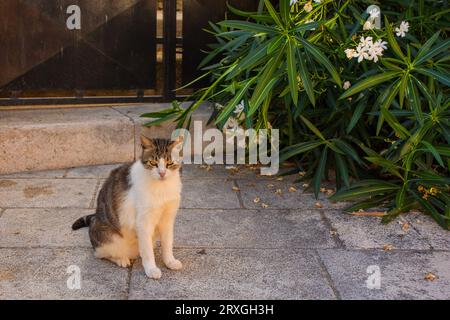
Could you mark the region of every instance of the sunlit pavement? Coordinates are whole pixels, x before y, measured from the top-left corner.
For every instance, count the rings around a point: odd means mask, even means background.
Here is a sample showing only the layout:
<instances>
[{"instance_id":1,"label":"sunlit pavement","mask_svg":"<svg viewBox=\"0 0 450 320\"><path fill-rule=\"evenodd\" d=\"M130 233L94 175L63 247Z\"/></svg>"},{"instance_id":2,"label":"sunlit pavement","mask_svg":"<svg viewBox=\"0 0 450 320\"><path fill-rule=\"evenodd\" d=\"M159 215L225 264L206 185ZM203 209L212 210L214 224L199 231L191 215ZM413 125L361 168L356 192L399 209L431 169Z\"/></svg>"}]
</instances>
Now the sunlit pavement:
<instances>
[{"instance_id":1,"label":"sunlit pavement","mask_svg":"<svg viewBox=\"0 0 450 320\"><path fill-rule=\"evenodd\" d=\"M146 278L140 260L135 261L131 269L120 268L110 262L94 258L86 229L71 231L71 223L79 217L94 212L97 194L104 180L115 165L108 165L0 176L0 299L30 299L257 299L450 299L450 232L443 230L428 217L417 213L411 213L383 226L377 217L353 216L342 212L343 203L333 203L326 199L327 186L317 201L303 183L295 183L296 177L260 177L255 169L244 167L229 171L222 166L185 166L183 173L183 199L175 230L175 255L183 262L184 270L177 272L164 268L158 255L158 263L164 275L157 281Z\"/></svg>"}]
</instances>

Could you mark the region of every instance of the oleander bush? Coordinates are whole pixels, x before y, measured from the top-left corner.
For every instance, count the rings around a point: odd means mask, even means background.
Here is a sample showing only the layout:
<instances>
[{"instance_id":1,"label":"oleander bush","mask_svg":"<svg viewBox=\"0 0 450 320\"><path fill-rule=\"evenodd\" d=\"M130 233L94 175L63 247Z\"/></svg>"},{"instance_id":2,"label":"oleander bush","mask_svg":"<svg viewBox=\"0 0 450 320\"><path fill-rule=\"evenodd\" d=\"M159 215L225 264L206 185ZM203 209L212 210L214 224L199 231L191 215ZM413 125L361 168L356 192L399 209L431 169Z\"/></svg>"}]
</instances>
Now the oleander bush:
<instances>
[{"instance_id":1,"label":"oleander bush","mask_svg":"<svg viewBox=\"0 0 450 320\"><path fill-rule=\"evenodd\" d=\"M379 207L386 208L385 223L400 214L414 209L429 214L445 229L450 229L450 164L449 53L450 41L447 36L450 10L447 1L431 0L394 0L372 1L357 0L273 1L259 1L258 11L244 12L229 6L230 13L240 16L242 20L224 20L209 27L216 40L200 66L204 73L199 79L210 78L210 85L197 91L191 98L194 102L185 110L175 103L173 108L150 116L160 118L153 123L175 119L180 127L189 125L192 112L204 101L216 102L216 109L211 117L220 128L279 128L282 148L281 159L294 162L303 179L310 180L310 186L318 196L322 180L334 178L338 189L331 199L357 201L346 210L351 211Z\"/></svg>"}]
</instances>

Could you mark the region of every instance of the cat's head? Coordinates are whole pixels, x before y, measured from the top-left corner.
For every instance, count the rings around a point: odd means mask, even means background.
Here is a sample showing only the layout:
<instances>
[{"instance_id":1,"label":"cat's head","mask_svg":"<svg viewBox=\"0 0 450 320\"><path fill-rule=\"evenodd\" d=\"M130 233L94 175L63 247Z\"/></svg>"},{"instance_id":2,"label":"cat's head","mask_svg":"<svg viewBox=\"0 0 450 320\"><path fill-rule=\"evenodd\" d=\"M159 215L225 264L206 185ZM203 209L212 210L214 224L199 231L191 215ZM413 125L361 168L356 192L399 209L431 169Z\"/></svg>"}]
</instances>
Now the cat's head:
<instances>
[{"instance_id":1,"label":"cat's head","mask_svg":"<svg viewBox=\"0 0 450 320\"><path fill-rule=\"evenodd\" d=\"M141 161L145 169L149 171L150 175L155 179L162 180L168 179L174 175L178 174L181 166L181 159L172 156L174 148L179 147L183 140L183 136L179 136L176 140L173 141L169 139L150 139L141 134L142 156Z\"/></svg>"}]
</instances>

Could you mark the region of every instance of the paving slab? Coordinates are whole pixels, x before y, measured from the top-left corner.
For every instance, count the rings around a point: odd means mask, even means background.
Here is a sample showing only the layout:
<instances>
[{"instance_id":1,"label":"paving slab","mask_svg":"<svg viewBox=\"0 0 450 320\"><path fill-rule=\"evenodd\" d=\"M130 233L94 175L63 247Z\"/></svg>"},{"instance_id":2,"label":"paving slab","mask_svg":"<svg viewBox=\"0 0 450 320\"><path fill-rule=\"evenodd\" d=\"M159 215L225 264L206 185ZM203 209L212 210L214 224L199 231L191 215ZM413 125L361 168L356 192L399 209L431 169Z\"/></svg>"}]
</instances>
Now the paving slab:
<instances>
[{"instance_id":1,"label":"paving slab","mask_svg":"<svg viewBox=\"0 0 450 320\"><path fill-rule=\"evenodd\" d=\"M313 194L305 191L301 184L283 180L279 182L278 178L274 178L269 181L265 179L260 181L253 179L236 180L236 182L239 187L243 202L245 208L254 209L261 208L264 204L268 205L268 208L287 209L333 209L342 208L348 205L348 204L341 202L334 202L327 200L327 196L321 192L317 200ZM296 188L296 192L291 192L288 190L292 187ZM258 202L254 202L257 198L261 200Z\"/></svg>"},{"instance_id":2,"label":"paving slab","mask_svg":"<svg viewBox=\"0 0 450 320\"><path fill-rule=\"evenodd\" d=\"M76 219L89 214L93 213L93 210L65 208L57 209L7 209L0 217L0 247L91 247L88 235L88 228L72 231L71 226Z\"/></svg>"},{"instance_id":3,"label":"paving slab","mask_svg":"<svg viewBox=\"0 0 450 320\"><path fill-rule=\"evenodd\" d=\"M369 217L355 216L339 211L329 211L325 210L324 213L327 219L331 222L331 226L336 230L339 237L347 248L359 248L363 249L382 248L386 245L391 245L395 249L417 249L422 250L431 249L429 242L413 228L410 228L406 231L403 230L402 225L395 221L388 224L382 224L380 217Z\"/></svg>"},{"instance_id":4,"label":"paving slab","mask_svg":"<svg viewBox=\"0 0 450 320\"><path fill-rule=\"evenodd\" d=\"M415 229L419 232L421 236L428 240L433 249L440 250L445 250L450 251L450 231L444 229L438 225L436 221L429 216L421 213L411 212L413 213L408 213L405 217L413 227Z\"/></svg>"},{"instance_id":5,"label":"paving slab","mask_svg":"<svg viewBox=\"0 0 450 320\"><path fill-rule=\"evenodd\" d=\"M196 208L219 209L227 208L226 209L240 208L237 192L232 190L233 182L226 179L202 180L187 180L183 181L182 199L181 206L183 208Z\"/></svg>"},{"instance_id":6,"label":"paving slab","mask_svg":"<svg viewBox=\"0 0 450 320\"><path fill-rule=\"evenodd\" d=\"M127 299L129 269L121 268L108 261L98 259L93 256L92 250L86 249L45 248L37 249L0 249L1 262L0 267L0 299ZM71 280L78 270L68 268L79 268L81 278L80 289L68 289L68 281L72 288L77 288Z\"/></svg>"},{"instance_id":7,"label":"paving slab","mask_svg":"<svg viewBox=\"0 0 450 320\"><path fill-rule=\"evenodd\" d=\"M23 208L24 207L66 207L89 208L91 200L94 195L94 191L96 187L96 180L88 179L0 179L0 206L8 208L15 207Z\"/></svg>"},{"instance_id":8,"label":"paving slab","mask_svg":"<svg viewBox=\"0 0 450 320\"><path fill-rule=\"evenodd\" d=\"M336 299L333 291L326 279L314 251L302 250L250 250L208 249L204 251L183 249L175 251L175 256L183 262L184 268L180 271L172 271L162 268L163 275L161 279L157 281L147 278L140 262L134 264L130 284L130 299L226 299L251 299ZM161 266L159 254L157 262Z\"/></svg>"},{"instance_id":9,"label":"paving slab","mask_svg":"<svg viewBox=\"0 0 450 320\"><path fill-rule=\"evenodd\" d=\"M111 165L89 166L80 167L72 168L68 169L66 174L65 177L70 178L103 178L103 179L107 178L112 170L122 165L123 164L109 164Z\"/></svg>"},{"instance_id":10,"label":"paving slab","mask_svg":"<svg viewBox=\"0 0 450 320\"><path fill-rule=\"evenodd\" d=\"M202 247L225 248L278 248L282 249L291 248L329 248L336 247L336 243L330 234L330 230L323 221L319 211L309 210L305 211L283 210L251 210L185 209L181 209L177 217L175 232L175 247Z\"/></svg>"},{"instance_id":11,"label":"paving slab","mask_svg":"<svg viewBox=\"0 0 450 320\"><path fill-rule=\"evenodd\" d=\"M407 251L387 252L380 250L363 250L353 251L324 249L319 252L335 286L343 299L373 300L384 299L388 300L397 299L450 299L450 270L449 266L450 252L421 252ZM376 282L370 281L369 289L366 282L369 278L373 280L378 273L381 277L380 287L376 290ZM439 277L433 281L428 281L424 278L429 272Z\"/></svg>"},{"instance_id":12,"label":"paving slab","mask_svg":"<svg viewBox=\"0 0 450 320\"><path fill-rule=\"evenodd\" d=\"M71 108L69 109L19 110L0 111L0 164L1 162L0 173L11 173L24 171L65 168L71 166L100 164L129 161L134 159L134 125L131 120L111 108Z\"/></svg>"}]
</instances>

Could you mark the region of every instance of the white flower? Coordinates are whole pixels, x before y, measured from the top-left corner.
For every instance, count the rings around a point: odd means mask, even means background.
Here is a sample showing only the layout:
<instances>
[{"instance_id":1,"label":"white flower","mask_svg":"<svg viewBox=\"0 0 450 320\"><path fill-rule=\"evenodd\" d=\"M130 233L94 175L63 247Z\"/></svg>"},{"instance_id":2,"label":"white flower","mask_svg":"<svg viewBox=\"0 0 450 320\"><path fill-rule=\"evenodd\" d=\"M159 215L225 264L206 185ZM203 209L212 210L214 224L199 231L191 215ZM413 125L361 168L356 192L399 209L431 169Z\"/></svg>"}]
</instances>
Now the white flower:
<instances>
[{"instance_id":1,"label":"white flower","mask_svg":"<svg viewBox=\"0 0 450 320\"><path fill-rule=\"evenodd\" d=\"M321 2L321 0L314 0L314 2L320 4Z\"/></svg>"},{"instance_id":2,"label":"white flower","mask_svg":"<svg viewBox=\"0 0 450 320\"><path fill-rule=\"evenodd\" d=\"M349 81L345 81L343 85L343 89L346 90L350 88L351 87L351 83Z\"/></svg>"},{"instance_id":3,"label":"white flower","mask_svg":"<svg viewBox=\"0 0 450 320\"><path fill-rule=\"evenodd\" d=\"M349 48L344 51L348 59L352 59L353 58L355 53L355 49Z\"/></svg>"},{"instance_id":4,"label":"white flower","mask_svg":"<svg viewBox=\"0 0 450 320\"><path fill-rule=\"evenodd\" d=\"M291 6L297 3L299 1L297 0L290 0L290 4Z\"/></svg>"},{"instance_id":5,"label":"white flower","mask_svg":"<svg viewBox=\"0 0 450 320\"><path fill-rule=\"evenodd\" d=\"M409 31L409 23L405 21L402 21L399 27L395 28L396 34L399 37L405 37L407 32Z\"/></svg>"},{"instance_id":6,"label":"white flower","mask_svg":"<svg viewBox=\"0 0 450 320\"><path fill-rule=\"evenodd\" d=\"M311 12L313 8L311 1L307 3L304 5L304 10L307 12Z\"/></svg>"},{"instance_id":7,"label":"white flower","mask_svg":"<svg viewBox=\"0 0 450 320\"><path fill-rule=\"evenodd\" d=\"M242 100L235 108L234 113L238 115L239 114L243 111L245 107L244 105L244 101Z\"/></svg>"},{"instance_id":8,"label":"white flower","mask_svg":"<svg viewBox=\"0 0 450 320\"><path fill-rule=\"evenodd\" d=\"M363 30L370 30L374 28L374 24L370 23L372 22L368 20L364 23L363 28Z\"/></svg>"},{"instance_id":9,"label":"white flower","mask_svg":"<svg viewBox=\"0 0 450 320\"><path fill-rule=\"evenodd\" d=\"M370 19L375 19L379 17L380 16L380 12L377 8L373 8L369 13L370 17Z\"/></svg>"},{"instance_id":10,"label":"white flower","mask_svg":"<svg viewBox=\"0 0 450 320\"><path fill-rule=\"evenodd\" d=\"M224 109L224 106L218 103L215 103L215 106L217 110L221 110Z\"/></svg>"},{"instance_id":11,"label":"white flower","mask_svg":"<svg viewBox=\"0 0 450 320\"><path fill-rule=\"evenodd\" d=\"M372 37L368 37L364 38L365 37L361 37L360 40L360 45L365 47L369 47L373 45L373 39Z\"/></svg>"},{"instance_id":12,"label":"white flower","mask_svg":"<svg viewBox=\"0 0 450 320\"><path fill-rule=\"evenodd\" d=\"M358 58L358 63L362 62L363 59L369 59L369 55L368 54L367 49L364 45L363 47L360 43L356 49L356 53L355 51L354 56L356 58Z\"/></svg>"}]
</instances>

